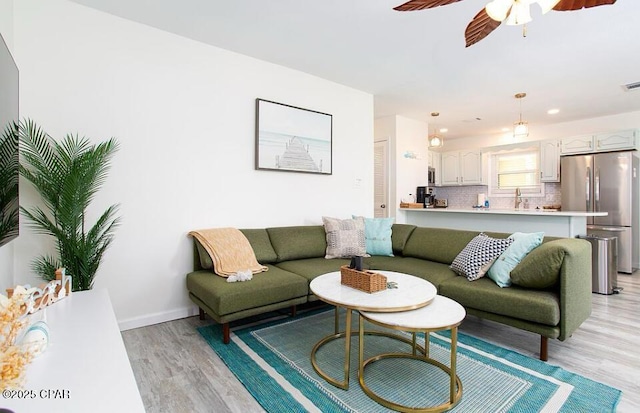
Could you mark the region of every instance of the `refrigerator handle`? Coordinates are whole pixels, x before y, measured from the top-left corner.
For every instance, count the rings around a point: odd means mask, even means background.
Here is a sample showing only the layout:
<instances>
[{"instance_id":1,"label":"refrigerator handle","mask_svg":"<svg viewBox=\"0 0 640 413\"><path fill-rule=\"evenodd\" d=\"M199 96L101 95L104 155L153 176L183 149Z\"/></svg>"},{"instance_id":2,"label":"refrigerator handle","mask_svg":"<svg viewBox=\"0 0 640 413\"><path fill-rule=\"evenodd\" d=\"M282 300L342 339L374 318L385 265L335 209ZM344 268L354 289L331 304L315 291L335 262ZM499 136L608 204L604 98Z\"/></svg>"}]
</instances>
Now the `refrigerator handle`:
<instances>
[{"instance_id":1,"label":"refrigerator handle","mask_svg":"<svg viewBox=\"0 0 640 413\"><path fill-rule=\"evenodd\" d=\"M595 172L594 183L594 191L595 207L595 211L598 212L600 211L599 201L600 199L600 173L599 175L600 169L596 168Z\"/></svg>"},{"instance_id":2,"label":"refrigerator handle","mask_svg":"<svg viewBox=\"0 0 640 413\"><path fill-rule=\"evenodd\" d=\"M591 168L587 166L586 171L586 181L585 179L586 186L585 190L586 198L586 207L585 211L590 212L591 210L591 195L590 191L591 187Z\"/></svg>"}]
</instances>

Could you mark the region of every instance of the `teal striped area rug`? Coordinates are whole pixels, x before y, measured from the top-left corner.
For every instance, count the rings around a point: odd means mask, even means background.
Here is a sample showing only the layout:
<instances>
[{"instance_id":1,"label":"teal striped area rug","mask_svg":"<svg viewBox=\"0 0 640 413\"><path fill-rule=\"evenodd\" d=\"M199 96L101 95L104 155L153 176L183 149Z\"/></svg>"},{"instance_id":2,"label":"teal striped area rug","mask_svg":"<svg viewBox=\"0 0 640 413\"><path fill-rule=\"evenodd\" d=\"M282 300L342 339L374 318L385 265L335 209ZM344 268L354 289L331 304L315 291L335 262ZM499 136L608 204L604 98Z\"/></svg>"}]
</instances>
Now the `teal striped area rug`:
<instances>
[{"instance_id":1,"label":"teal striped area rug","mask_svg":"<svg viewBox=\"0 0 640 413\"><path fill-rule=\"evenodd\" d=\"M200 327L198 331L259 403L269 412L386 412L391 411L369 398L361 389L358 382L358 336L352 338L351 368L349 389L345 391L331 385L317 375L310 362L310 353L314 345L322 338L334 332L334 310L324 310L233 331L229 345L222 344L221 326L217 325ZM621 391L541 361L514 352L473 337L458 333L457 372L463 387L462 399L450 412L614 412L621 396ZM400 404L416 407L444 404L449 398L448 376L444 372L428 363L405 359L382 359L368 366L365 372L366 383L377 394ZM317 352L317 361L321 369L338 380L343 380L344 358L344 339L331 341ZM410 345L391 338L367 335L364 340L365 359L385 352L410 352ZM448 331L430 334L430 356L448 366L450 358L450 341ZM367 324L366 330L384 330ZM354 328L358 314L354 312Z\"/></svg>"}]
</instances>

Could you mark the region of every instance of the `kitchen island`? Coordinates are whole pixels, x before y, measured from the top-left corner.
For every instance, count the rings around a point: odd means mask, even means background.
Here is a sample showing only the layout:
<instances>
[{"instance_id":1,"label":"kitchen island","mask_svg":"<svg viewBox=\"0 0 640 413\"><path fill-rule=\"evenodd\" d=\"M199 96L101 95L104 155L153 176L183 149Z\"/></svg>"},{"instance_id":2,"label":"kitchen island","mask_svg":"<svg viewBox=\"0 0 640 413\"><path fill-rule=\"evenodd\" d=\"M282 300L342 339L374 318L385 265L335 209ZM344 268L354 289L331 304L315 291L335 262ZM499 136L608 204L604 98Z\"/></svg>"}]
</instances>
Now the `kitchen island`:
<instances>
[{"instance_id":1,"label":"kitchen island","mask_svg":"<svg viewBox=\"0 0 640 413\"><path fill-rule=\"evenodd\" d=\"M535 232L544 231L545 235L563 237L574 237L587 234L587 218L594 216L606 216L607 212L554 211L539 209L508 209L474 208L463 209L447 208L426 208L422 209L406 208L400 208L396 218L397 222L416 225L422 227L445 228L481 231L487 231L511 233L516 232Z\"/></svg>"}]
</instances>

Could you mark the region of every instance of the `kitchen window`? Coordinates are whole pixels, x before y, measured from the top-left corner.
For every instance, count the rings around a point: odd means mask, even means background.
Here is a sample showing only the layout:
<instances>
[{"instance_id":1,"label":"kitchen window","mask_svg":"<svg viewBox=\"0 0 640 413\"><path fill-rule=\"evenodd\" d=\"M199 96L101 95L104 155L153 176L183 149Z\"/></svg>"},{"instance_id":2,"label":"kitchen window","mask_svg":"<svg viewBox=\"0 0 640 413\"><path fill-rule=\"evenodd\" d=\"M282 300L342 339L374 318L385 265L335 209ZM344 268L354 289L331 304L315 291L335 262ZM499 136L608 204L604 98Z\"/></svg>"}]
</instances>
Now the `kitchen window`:
<instances>
[{"instance_id":1,"label":"kitchen window","mask_svg":"<svg viewBox=\"0 0 640 413\"><path fill-rule=\"evenodd\" d=\"M544 184L540 182L540 154L538 147L529 148L495 153L491 155L489 196L507 197L508 196L513 197L517 188L520 188L522 195L526 195L530 197L535 197L544 196Z\"/></svg>"}]
</instances>

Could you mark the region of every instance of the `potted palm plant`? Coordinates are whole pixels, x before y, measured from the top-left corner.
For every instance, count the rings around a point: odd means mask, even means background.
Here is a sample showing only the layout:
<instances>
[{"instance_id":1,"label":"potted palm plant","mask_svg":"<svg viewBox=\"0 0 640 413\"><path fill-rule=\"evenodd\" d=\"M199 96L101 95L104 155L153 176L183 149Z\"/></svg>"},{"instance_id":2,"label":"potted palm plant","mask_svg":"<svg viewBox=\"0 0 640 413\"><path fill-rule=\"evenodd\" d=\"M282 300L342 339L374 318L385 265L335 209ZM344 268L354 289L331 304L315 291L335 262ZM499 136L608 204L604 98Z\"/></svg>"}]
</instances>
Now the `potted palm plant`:
<instances>
[{"instance_id":1,"label":"potted palm plant","mask_svg":"<svg viewBox=\"0 0 640 413\"><path fill-rule=\"evenodd\" d=\"M104 253L113 240L115 230L121 219L116 216L118 205L111 205L103 212L91 227L87 229L86 212L94 197L105 181L112 157L118 148L118 142L113 138L95 145L86 138L68 134L59 142L55 140L30 120L23 120L19 126L19 133L22 162L20 166L20 174L31 183L42 198L43 207L20 208L22 215L28 220L28 226L39 233L55 237L58 256L44 255L37 258L32 262L32 269L45 280L54 279L56 268L65 267L67 274L72 276L73 291L92 289L95 275Z\"/></svg>"}]
</instances>

